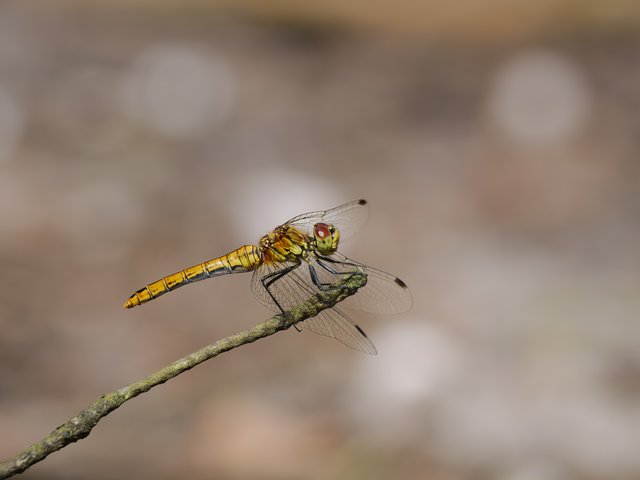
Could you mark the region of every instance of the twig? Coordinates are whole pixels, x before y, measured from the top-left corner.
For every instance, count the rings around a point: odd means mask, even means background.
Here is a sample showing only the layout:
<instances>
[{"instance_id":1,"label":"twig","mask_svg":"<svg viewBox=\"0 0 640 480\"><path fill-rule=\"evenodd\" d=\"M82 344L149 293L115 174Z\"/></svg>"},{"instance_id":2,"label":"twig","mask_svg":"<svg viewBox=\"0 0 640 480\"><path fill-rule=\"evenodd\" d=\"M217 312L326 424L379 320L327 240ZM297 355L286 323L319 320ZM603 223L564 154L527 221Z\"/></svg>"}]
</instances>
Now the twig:
<instances>
[{"instance_id":1,"label":"twig","mask_svg":"<svg viewBox=\"0 0 640 480\"><path fill-rule=\"evenodd\" d=\"M316 294L303 303L289 310L286 315L277 315L245 331L218 341L184 357L143 379L113 392L102 395L99 399L57 428L46 437L32 445L12 458L0 463L0 479L4 479L23 472L52 453L89 435L94 426L104 417L131 399L222 353L271 335L279 331L288 329L294 324L317 315L322 310L333 307L336 303L355 293L367 283L366 274L353 273L332 285L331 289Z\"/></svg>"}]
</instances>

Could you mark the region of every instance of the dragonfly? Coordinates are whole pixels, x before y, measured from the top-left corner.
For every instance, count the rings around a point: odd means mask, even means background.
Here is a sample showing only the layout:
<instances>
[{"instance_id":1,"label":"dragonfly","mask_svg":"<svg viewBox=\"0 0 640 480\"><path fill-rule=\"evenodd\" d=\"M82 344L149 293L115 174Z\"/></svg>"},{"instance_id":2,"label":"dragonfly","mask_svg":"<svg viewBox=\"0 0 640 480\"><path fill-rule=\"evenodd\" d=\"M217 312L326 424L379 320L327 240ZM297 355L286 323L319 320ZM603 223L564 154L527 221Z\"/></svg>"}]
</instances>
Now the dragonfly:
<instances>
[{"instance_id":1,"label":"dragonfly","mask_svg":"<svg viewBox=\"0 0 640 480\"><path fill-rule=\"evenodd\" d=\"M187 284L217 276L252 271L251 290L259 302L276 312L285 313L320 291L327 290L335 282L354 272L364 273L367 277L366 285L340 303L340 308L334 307L323 310L315 316L294 325L298 331L305 329L321 335L333 338L353 349L370 354L376 354L376 348L363 330L343 311L342 306L352 309L376 314L394 314L408 311L412 304L412 296L406 284L397 277L350 259L338 252L339 243L355 234L365 223L368 217L368 205L367 200L359 199L328 210L311 212L295 216L262 237L256 245L245 245L227 254L185 269L149 284L132 294L122 307L129 309L145 303Z\"/></svg>"}]
</instances>

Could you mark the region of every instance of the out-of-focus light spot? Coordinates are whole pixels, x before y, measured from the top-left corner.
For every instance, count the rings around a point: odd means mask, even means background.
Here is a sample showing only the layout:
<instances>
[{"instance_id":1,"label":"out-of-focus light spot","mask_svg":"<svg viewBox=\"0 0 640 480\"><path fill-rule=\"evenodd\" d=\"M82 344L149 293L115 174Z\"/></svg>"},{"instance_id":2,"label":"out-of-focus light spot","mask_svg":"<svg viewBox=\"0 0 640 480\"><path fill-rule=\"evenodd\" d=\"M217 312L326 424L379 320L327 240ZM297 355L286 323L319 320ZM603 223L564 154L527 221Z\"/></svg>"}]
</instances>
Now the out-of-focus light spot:
<instances>
[{"instance_id":1,"label":"out-of-focus light spot","mask_svg":"<svg viewBox=\"0 0 640 480\"><path fill-rule=\"evenodd\" d=\"M123 86L123 105L126 111L140 122L165 135L176 138L191 138L207 132L224 120L231 111L234 95L234 82L231 70L223 59L189 45L168 44L156 46L145 51L138 57L132 70L128 75Z\"/></svg>"},{"instance_id":2,"label":"out-of-focus light spot","mask_svg":"<svg viewBox=\"0 0 640 480\"><path fill-rule=\"evenodd\" d=\"M136 225L141 221L142 213L128 190L119 183L106 182L88 185L82 188L68 192L62 204L62 217L60 221L62 231L74 247L78 257L88 263L97 263L109 261L126 255L131 236L136 230Z\"/></svg>"},{"instance_id":3,"label":"out-of-focus light spot","mask_svg":"<svg viewBox=\"0 0 640 480\"><path fill-rule=\"evenodd\" d=\"M592 99L585 76L570 60L559 54L541 51L530 51L511 59L499 70L489 97L489 109L496 123L510 139L526 147L556 145L568 140L585 124Z\"/></svg>"},{"instance_id":4,"label":"out-of-focus light spot","mask_svg":"<svg viewBox=\"0 0 640 480\"><path fill-rule=\"evenodd\" d=\"M378 350L385 353L373 358L362 359L354 375L354 387L349 404L354 406L353 417L366 428L371 428L382 437L395 433L399 438L412 439L411 430L418 434L422 424L419 417L424 413L421 409L426 402L442 394L446 386L455 375L460 365L461 357L459 350L446 333L433 326L428 326L416 321L402 323L394 322L392 326L374 332L373 336ZM392 440L393 435L387 437Z\"/></svg>"},{"instance_id":5,"label":"out-of-focus light spot","mask_svg":"<svg viewBox=\"0 0 640 480\"><path fill-rule=\"evenodd\" d=\"M336 184L313 175L307 175L287 169L270 168L267 170L255 169L248 171L242 180L234 183L234 188L230 195L232 199L231 205L232 219L242 238L256 239L278 225L299 214L309 211L323 210L331 208L350 200L340 193L339 188Z\"/></svg>"},{"instance_id":6,"label":"out-of-focus light spot","mask_svg":"<svg viewBox=\"0 0 640 480\"><path fill-rule=\"evenodd\" d=\"M6 161L14 152L22 136L25 122L25 116L24 112L12 94L4 87L0 84L0 164Z\"/></svg>"},{"instance_id":7,"label":"out-of-focus light spot","mask_svg":"<svg viewBox=\"0 0 640 480\"><path fill-rule=\"evenodd\" d=\"M116 86L116 76L114 71L96 66L89 66L70 71L67 75L51 83L48 87L44 109L47 125L54 130L56 138L84 152L98 154L113 151L124 146L129 138L130 129L116 108L118 93Z\"/></svg>"}]
</instances>

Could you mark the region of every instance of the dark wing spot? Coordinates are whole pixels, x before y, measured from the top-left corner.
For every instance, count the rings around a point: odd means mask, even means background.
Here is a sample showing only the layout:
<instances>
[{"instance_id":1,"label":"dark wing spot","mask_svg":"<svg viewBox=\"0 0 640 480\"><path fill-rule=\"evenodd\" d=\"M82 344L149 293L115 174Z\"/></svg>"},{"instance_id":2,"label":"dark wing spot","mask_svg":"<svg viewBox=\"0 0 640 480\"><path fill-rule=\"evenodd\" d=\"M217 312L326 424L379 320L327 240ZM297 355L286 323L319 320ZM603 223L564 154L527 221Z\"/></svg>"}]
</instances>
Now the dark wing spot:
<instances>
[{"instance_id":1,"label":"dark wing spot","mask_svg":"<svg viewBox=\"0 0 640 480\"><path fill-rule=\"evenodd\" d=\"M396 277L394 280L396 284L397 284L401 287L406 289L407 288L408 288L406 284L400 279Z\"/></svg>"},{"instance_id":2,"label":"dark wing spot","mask_svg":"<svg viewBox=\"0 0 640 480\"><path fill-rule=\"evenodd\" d=\"M360 326L356 324L355 327L358 331L359 332L366 338L368 338L367 334L364 332Z\"/></svg>"},{"instance_id":3,"label":"dark wing spot","mask_svg":"<svg viewBox=\"0 0 640 480\"><path fill-rule=\"evenodd\" d=\"M364 199L360 199L358 202L359 205L363 205L367 204L367 201Z\"/></svg>"}]
</instances>

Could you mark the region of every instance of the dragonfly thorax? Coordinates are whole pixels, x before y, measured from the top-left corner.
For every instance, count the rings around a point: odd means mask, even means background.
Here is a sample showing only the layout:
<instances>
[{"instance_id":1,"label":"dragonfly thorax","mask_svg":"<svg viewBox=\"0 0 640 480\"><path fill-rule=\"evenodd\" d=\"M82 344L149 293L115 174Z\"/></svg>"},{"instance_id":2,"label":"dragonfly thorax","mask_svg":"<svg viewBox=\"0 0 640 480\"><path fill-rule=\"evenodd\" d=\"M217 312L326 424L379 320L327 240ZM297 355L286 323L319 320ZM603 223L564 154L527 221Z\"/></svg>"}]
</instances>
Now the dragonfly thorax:
<instances>
[{"instance_id":1,"label":"dragonfly thorax","mask_svg":"<svg viewBox=\"0 0 640 480\"><path fill-rule=\"evenodd\" d=\"M271 232L263 236L260 241L260 248L263 259L269 262L277 262L292 261L296 262L307 257L310 247L310 238L299 230L289 225L281 225Z\"/></svg>"}]
</instances>

